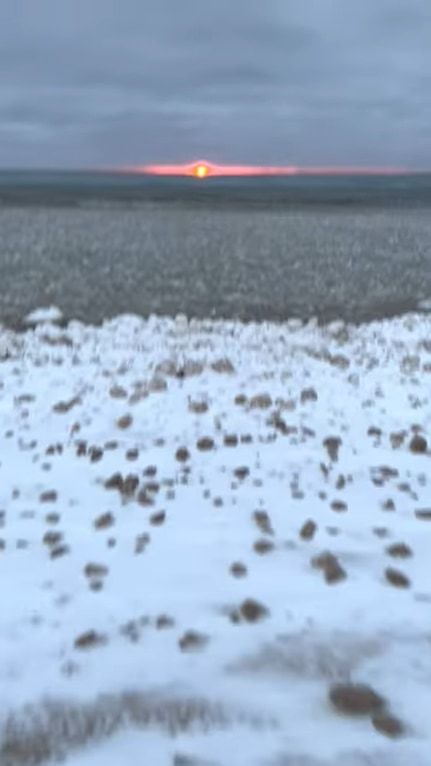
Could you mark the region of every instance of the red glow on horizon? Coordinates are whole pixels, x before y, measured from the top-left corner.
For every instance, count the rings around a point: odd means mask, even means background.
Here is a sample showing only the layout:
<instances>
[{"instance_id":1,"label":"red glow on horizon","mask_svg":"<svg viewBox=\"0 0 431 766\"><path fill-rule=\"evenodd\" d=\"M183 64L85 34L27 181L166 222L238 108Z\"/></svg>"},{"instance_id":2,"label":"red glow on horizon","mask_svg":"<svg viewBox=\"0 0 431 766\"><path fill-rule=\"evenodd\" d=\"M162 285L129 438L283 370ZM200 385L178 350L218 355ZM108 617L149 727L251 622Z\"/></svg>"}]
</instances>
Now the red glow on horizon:
<instances>
[{"instance_id":1,"label":"red glow on horizon","mask_svg":"<svg viewBox=\"0 0 431 766\"><path fill-rule=\"evenodd\" d=\"M237 177L252 176L289 176L324 175L389 175L404 174L409 172L406 168L386 167L331 166L311 166L307 167L291 166L230 165L225 165L210 163L206 161L200 161L189 164L158 164L139 166L135 166L119 169L125 172L161 176L171 176L194 177L201 180L211 177L220 177L233 176Z\"/></svg>"}]
</instances>

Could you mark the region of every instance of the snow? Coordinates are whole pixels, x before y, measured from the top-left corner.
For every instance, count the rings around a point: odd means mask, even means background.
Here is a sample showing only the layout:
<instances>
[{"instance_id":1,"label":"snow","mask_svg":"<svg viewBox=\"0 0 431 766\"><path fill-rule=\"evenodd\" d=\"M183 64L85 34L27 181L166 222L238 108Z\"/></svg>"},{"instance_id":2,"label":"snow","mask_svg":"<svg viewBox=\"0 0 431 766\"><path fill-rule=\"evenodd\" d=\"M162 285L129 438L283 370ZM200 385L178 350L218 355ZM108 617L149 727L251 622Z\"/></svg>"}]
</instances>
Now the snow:
<instances>
[{"instance_id":1,"label":"snow","mask_svg":"<svg viewBox=\"0 0 431 766\"><path fill-rule=\"evenodd\" d=\"M29 313L25 318L26 324L35 324L33 325L51 323L57 322L61 320L63 315L61 311L58 307L52 306L47 307L41 307Z\"/></svg>"},{"instance_id":2,"label":"snow","mask_svg":"<svg viewBox=\"0 0 431 766\"><path fill-rule=\"evenodd\" d=\"M0 330L0 590L1 597L0 646L3 711L0 717L0 765L41 762L61 753L69 766L107 766L134 763L140 756L153 765L306 766L429 765L431 718L428 689L431 682L429 540L431 521L417 516L416 510L431 509L430 450L418 453L410 448L413 435L430 433L431 317L412 315L358 327L336 322L327 327L296 321L280 325L121 316L96 328L72 321L65 329L46 322L20 335ZM342 716L328 702L329 687L336 681L366 682L386 698L391 712L404 722L405 736L391 740L375 730L369 718ZM312 560L327 550L337 558L347 577L330 585ZM136 476L140 485L129 492L105 488L105 482L116 473ZM240 607L251 598L268 610L255 622L247 622ZM384 576L388 566L407 576L406 587L396 587ZM104 641L80 649L75 640L92 630ZM393 558L386 549L397 542L409 546L409 558ZM314 537L304 540L299 532L308 519L318 525ZM39 760L26 759L24 743L34 752L38 740L44 743ZM235 561L247 567L246 577L234 577L230 569ZM337 457L324 443L328 437L341 439ZM203 636L199 645L185 646L189 630ZM91 578L83 572L89 563L107 568ZM214 441L213 449L201 450L197 442L205 436ZM188 448L189 460L177 460L178 448ZM99 517L109 512L115 523L106 527ZM53 709L68 722L59 730ZM269 541L264 553L255 550L255 542ZM172 720L184 722L172 737ZM49 531L62 533L57 541L45 537Z\"/></svg>"}]
</instances>

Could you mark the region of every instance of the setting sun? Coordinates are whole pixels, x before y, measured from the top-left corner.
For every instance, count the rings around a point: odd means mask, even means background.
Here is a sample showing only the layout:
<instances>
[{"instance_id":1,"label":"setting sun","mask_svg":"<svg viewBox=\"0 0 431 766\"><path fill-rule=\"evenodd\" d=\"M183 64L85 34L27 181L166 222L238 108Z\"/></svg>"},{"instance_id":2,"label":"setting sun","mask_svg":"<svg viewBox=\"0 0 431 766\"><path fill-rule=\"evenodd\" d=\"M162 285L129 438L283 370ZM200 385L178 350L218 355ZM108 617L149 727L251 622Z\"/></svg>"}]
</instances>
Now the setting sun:
<instances>
[{"instance_id":1,"label":"setting sun","mask_svg":"<svg viewBox=\"0 0 431 766\"><path fill-rule=\"evenodd\" d=\"M193 175L196 177L201 179L206 177L209 173L209 169L207 165L202 163L198 163L193 169Z\"/></svg>"}]
</instances>

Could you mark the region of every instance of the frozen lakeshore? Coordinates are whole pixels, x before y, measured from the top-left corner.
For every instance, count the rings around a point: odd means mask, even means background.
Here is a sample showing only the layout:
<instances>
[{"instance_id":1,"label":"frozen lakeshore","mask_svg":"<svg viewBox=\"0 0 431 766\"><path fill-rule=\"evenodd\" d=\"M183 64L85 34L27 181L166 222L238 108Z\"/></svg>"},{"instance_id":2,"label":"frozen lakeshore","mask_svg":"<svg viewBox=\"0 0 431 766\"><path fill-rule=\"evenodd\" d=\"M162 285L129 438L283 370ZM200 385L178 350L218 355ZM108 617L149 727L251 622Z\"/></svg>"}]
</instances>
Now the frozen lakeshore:
<instances>
[{"instance_id":1,"label":"frozen lakeshore","mask_svg":"<svg viewBox=\"0 0 431 766\"><path fill-rule=\"evenodd\" d=\"M174 766L429 766L431 743L431 660L429 536L431 532L430 445L431 317L409 315L353 328L338 322L318 329L313 323L257 324L120 317L97 328L73 321L64 328L42 323L22 334L0 330L0 507L1 671L0 766L44 763L62 754L70 766L113 766L138 762Z\"/></svg>"}]
</instances>

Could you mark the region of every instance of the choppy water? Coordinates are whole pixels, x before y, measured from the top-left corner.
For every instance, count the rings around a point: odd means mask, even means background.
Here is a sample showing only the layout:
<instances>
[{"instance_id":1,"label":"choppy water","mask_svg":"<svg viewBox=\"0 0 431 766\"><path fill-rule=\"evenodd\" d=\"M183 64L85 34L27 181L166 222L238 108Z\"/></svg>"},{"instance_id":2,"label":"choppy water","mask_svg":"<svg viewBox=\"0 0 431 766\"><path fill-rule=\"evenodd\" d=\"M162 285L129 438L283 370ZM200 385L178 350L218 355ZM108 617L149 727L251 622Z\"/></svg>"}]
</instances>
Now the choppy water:
<instances>
[{"instance_id":1,"label":"choppy water","mask_svg":"<svg viewBox=\"0 0 431 766\"><path fill-rule=\"evenodd\" d=\"M431 175L390 177L227 179L166 179L91 173L0 173L0 321L17 327L25 314L37 305L57 304L67 316L95 322L122 312L173 314L184 312L190 316L281 320L292 316L347 319L362 321L415 309L420 301L431 297Z\"/></svg>"}]
</instances>

